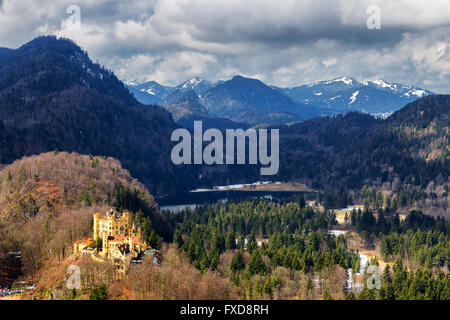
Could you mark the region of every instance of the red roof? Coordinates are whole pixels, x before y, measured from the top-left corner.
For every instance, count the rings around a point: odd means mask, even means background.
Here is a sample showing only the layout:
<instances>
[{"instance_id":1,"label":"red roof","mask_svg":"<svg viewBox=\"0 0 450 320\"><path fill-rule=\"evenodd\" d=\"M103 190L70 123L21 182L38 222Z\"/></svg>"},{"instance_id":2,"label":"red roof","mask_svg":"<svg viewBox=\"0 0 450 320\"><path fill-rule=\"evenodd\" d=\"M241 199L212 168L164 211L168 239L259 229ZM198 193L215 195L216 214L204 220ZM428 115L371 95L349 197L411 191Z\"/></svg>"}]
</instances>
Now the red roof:
<instances>
[{"instance_id":1,"label":"red roof","mask_svg":"<svg viewBox=\"0 0 450 320\"><path fill-rule=\"evenodd\" d=\"M128 238L132 238L133 242L138 242L139 240L139 238L138 237L134 237L118 236L111 236L107 238L111 241L109 242L124 242L128 241Z\"/></svg>"}]
</instances>

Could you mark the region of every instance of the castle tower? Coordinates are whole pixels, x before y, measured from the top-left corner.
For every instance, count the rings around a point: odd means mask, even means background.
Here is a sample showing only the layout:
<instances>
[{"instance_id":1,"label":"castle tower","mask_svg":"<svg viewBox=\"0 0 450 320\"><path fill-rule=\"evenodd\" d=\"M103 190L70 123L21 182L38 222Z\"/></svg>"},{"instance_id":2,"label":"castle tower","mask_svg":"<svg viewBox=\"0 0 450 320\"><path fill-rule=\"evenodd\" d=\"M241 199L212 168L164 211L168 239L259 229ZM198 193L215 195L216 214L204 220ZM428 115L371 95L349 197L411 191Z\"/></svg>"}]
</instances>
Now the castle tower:
<instances>
[{"instance_id":1,"label":"castle tower","mask_svg":"<svg viewBox=\"0 0 450 320\"><path fill-rule=\"evenodd\" d=\"M93 231L94 233L93 238L94 240L98 237L99 233L99 225L100 213L96 212L93 215L93 220L94 218L93 225Z\"/></svg>"},{"instance_id":2,"label":"castle tower","mask_svg":"<svg viewBox=\"0 0 450 320\"><path fill-rule=\"evenodd\" d=\"M109 248L108 233L105 231L103 231L102 244L102 256L106 257L108 256Z\"/></svg>"}]
</instances>

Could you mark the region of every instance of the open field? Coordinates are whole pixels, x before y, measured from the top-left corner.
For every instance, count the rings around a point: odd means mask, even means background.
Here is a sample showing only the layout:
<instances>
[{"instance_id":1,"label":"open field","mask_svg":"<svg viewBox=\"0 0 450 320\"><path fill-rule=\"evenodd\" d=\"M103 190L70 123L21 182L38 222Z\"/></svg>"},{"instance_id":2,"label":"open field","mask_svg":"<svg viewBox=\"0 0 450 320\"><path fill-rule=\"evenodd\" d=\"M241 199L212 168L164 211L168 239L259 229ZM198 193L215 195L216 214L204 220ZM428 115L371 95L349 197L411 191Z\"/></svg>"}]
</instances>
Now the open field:
<instances>
[{"instance_id":1,"label":"open field","mask_svg":"<svg viewBox=\"0 0 450 320\"><path fill-rule=\"evenodd\" d=\"M361 238L357 233L352 231L347 231L346 236L348 242L349 248L356 251L358 249L359 253L365 255L371 260L375 257L376 257L381 268L382 270L387 264L391 264L390 263L386 263L382 258L378 251L375 249L368 249L365 247L363 242Z\"/></svg>"},{"instance_id":2,"label":"open field","mask_svg":"<svg viewBox=\"0 0 450 320\"><path fill-rule=\"evenodd\" d=\"M339 224L341 225L345 224L345 215L347 212L348 218L350 218L350 214L354 207L357 211L359 209L363 210L363 206L361 205L355 205L344 209L335 209L334 211L336 215L336 218Z\"/></svg>"},{"instance_id":3,"label":"open field","mask_svg":"<svg viewBox=\"0 0 450 320\"><path fill-rule=\"evenodd\" d=\"M360 253L365 255L371 260L375 257L377 258L380 268L383 269L388 264L390 264L382 260L382 259L376 250L360 249L359 251Z\"/></svg>"},{"instance_id":4,"label":"open field","mask_svg":"<svg viewBox=\"0 0 450 320\"><path fill-rule=\"evenodd\" d=\"M344 209L335 209L334 211L336 215L336 219L337 219L339 225L344 225L345 223L345 214L347 213L349 220L350 218L350 214L353 208L354 208L357 210L359 209L364 210L364 207L361 205L355 205L351 207ZM399 215L400 221L404 221L406 218L407 214L401 213L399 213ZM377 214L373 214L375 215L376 218L377 216Z\"/></svg>"}]
</instances>

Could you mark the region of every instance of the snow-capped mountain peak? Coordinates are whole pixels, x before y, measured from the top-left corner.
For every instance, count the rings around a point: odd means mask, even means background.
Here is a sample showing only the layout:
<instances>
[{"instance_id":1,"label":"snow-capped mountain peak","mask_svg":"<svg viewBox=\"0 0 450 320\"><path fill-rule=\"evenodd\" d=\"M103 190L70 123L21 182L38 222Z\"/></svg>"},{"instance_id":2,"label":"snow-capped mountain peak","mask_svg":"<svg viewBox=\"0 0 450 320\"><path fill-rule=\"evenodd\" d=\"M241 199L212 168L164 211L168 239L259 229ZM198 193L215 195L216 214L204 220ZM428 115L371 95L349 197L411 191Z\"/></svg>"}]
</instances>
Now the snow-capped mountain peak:
<instances>
[{"instance_id":1,"label":"snow-capped mountain peak","mask_svg":"<svg viewBox=\"0 0 450 320\"><path fill-rule=\"evenodd\" d=\"M373 114L384 114L390 113L399 109L408 103L427 95L434 94L430 91L416 87L395 83L391 83L380 79L361 81L356 80L347 76L342 76L331 80L320 81L293 88L278 88L282 91L296 102L306 103L328 109L336 110L340 112L348 112L348 110L358 111Z\"/></svg>"},{"instance_id":2,"label":"snow-capped mountain peak","mask_svg":"<svg viewBox=\"0 0 450 320\"><path fill-rule=\"evenodd\" d=\"M395 84L388 83L380 79L379 80L375 80L369 81L372 83L382 88L388 88L393 90L397 90L397 85Z\"/></svg>"},{"instance_id":3,"label":"snow-capped mountain peak","mask_svg":"<svg viewBox=\"0 0 450 320\"><path fill-rule=\"evenodd\" d=\"M343 82L343 83L348 85L352 85L355 80L345 76L343 77L337 78L333 80L330 81L335 82Z\"/></svg>"},{"instance_id":4,"label":"snow-capped mountain peak","mask_svg":"<svg viewBox=\"0 0 450 320\"><path fill-rule=\"evenodd\" d=\"M351 78L346 76L342 76L331 80L323 81L316 82L310 85L311 88L311 86L320 85L329 85L334 83L338 83L350 86L357 82L357 81Z\"/></svg>"},{"instance_id":5,"label":"snow-capped mountain peak","mask_svg":"<svg viewBox=\"0 0 450 320\"><path fill-rule=\"evenodd\" d=\"M194 77L184 83L182 85L183 88L187 88L189 86L194 86L198 85L203 82L207 80L204 79L199 77Z\"/></svg>"},{"instance_id":6,"label":"snow-capped mountain peak","mask_svg":"<svg viewBox=\"0 0 450 320\"><path fill-rule=\"evenodd\" d=\"M414 96L418 97L422 97L430 94L426 91L422 89L411 89L411 90L405 93L404 92L404 96L409 97Z\"/></svg>"},{"instance_id":7,"label":"snow-capped mountain peak","mask_svg":"<svg viewBox=\"0 0 450 320\"><path fill-rule=\"evenodd\" d=\"M432 94L432 92L430 91L415 87L395 83L391 83L381 80L373 80L369 82L371 85L385 90L389 90L405 98L420 98Z\"/></svg>"},{"instance_id":8,"label":"snow-capped mountain peak","mask_svg":"<svg viewBox=\"0 0 450 320\"><path fill-rule=\"evenodd\" d=\"M318 81L313 83L291 88L283 88L272 86L268 88L283 93L274 98L275 94L266 90L267 85L256 79L249 79L237 76L230 80L213 83L203 78L196 76L174 87L163 86L153 81L130 87L138 100L146 104L150 103L164 105L168 103L166 97L174 92L178 95L183 96L195 94L197 99L185 99L184 101L198 100L197 104L204 104L212 114L216 114L225 117L226 113L222 114L217 109L217 105L223 104L223 99L232 99L222 91L228 89L234 93L243 93L235 96L242 100L242 105L249 105L268 106L274 110L280 106L293 105L293 109L297 108L296 104L310 107L315 113L302 114L304 120L313 116L325 115L355 111L372 114L378 117L384 117L401 108L405 105L417 99L433 94L433 92L409 85L405 85L398 83L393 83L380 79L367 79L362 82L347 76L341 76L330 80ZM267 93L267 100L262 96L261 92ZM286 97L291 99L290 103L286 102ZM263 116L261 121L267 120ZM131 81L127 83L135 83ZM227 84L226 88L223 85Z\"/></svg>"},{"instance_id":9,"label":"snow-capped mountain peak","mask_svg":"<svg viewBox=\"0 0 450 320\"><path fill-rule=\"evenodd\" d=\"M197 94L201 94L213 87L212 83L205 79L200 77L196 76L184 82L176 87L176 89L181 91L184 92L190 90L194 90Z\"/></svg>"}]
</instances>

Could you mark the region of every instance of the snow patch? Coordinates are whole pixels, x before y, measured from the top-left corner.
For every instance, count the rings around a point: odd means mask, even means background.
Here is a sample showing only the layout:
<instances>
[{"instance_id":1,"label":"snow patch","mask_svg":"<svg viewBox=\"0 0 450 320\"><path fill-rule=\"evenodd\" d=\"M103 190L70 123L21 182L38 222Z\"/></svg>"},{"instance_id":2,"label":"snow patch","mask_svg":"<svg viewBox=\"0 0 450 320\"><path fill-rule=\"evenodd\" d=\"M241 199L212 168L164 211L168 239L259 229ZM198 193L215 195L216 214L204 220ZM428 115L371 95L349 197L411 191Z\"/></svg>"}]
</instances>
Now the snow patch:
<instances>
[{"instance_id":1,"label":"snow patch","mask_svg":"<svg viewBox=\"0 0 450 320\"><path fill-rule=\"evenodd\" d=\"M353 80L347 77L341 77L343 78L339 78L332 81L335 82L343 82L348 85L352 85L353 84Z\"/></svg>"},{"instance_id":2,"label":"snow patch","mask_svg":"<svg viewBox=\"0 0 450 320\"><path fill-rule=\"evenodd\" d=\"M359 91L355 91L357 92L354 92L350 98L350 101L352 101L348 104L353 104L356 100L359 93Z\"/></svg>"},{"instance_id":3,"label":"snow patch","mask_svg":"<svg viewBox=\"0 0 450 320\"><path fill-rule=\"evenodd\" d=\"M399 88L398 87L396 84L391 84L384 81L380 79L381 80L376 80L370 81L374 84L382 88L388 88L395 91Z\"/></svg>"},{"instance_id":4,"label":"snow patch","mask_svg":"<svg viewBox=\"0 0 450 320\"><path fill-rule=\"evenodd\" d=\"M138 84L137 80L135 79L128 79L123 81L125 85L133 87L133 86L137 86Z\"/></svg>"},{"instance_id":5,"label":"snow patch","mask_svg":"<svg viewBox=\"0 0 450 320\"><path fill-rule=\"evenodd\" d=\"M198 77L194 77L183 84L182 87L183 88L185 89L189 87L193 87L197 86L201 83L205 81L204 79Z\"/></svg>"},{"instance_id":6,"label":"snow patch","mask_svg":"<svg viewBox=\"0 0 450 320\"><path fill-rule=\"evenodd\" d=\"M411 95L415 96L420 97L426 96L427 94L425 90L415 89L413 90L411 90L405 93L404 96L410 97Z\"/></svg>"},{"instance_id":7,"label":"snow patch","mask_svg":"<svg viewBox=\"0 0 450 320\"><path fill-rule=\"evenodd\" d=\"M257 181L253 183L241 184L237 184L221 186L215 186L214 185L212 189L204 189L204 188L192 190L189 192L193 193L196 192L215 191L225 190L240 189L247 187L262 185L271 184L269 183L281 184L281 182L261 181Z\"/></svg>"}]
</instances>

